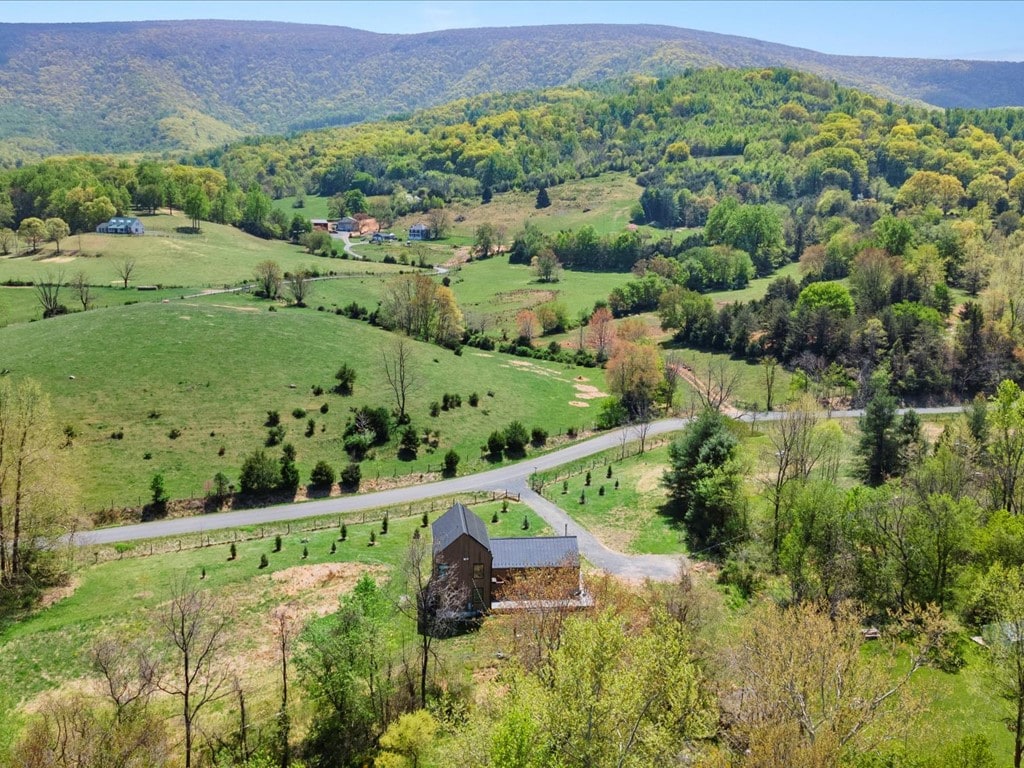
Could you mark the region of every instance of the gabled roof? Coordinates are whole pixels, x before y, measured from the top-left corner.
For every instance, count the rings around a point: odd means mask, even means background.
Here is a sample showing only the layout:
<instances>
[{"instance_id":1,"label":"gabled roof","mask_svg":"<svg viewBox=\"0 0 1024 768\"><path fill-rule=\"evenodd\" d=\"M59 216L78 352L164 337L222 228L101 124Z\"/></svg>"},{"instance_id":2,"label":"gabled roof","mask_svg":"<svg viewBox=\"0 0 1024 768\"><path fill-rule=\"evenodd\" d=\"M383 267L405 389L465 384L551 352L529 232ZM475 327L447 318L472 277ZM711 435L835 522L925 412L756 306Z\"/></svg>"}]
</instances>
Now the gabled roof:
<instances>
[{"instance_id":1,"label":"gabled roof","mask_svg":"<svg viewBox=\"0 0 1024 768\"><path fill-rule=\"evenodd\" d=\"M490 549L490 541L485 524L482 520L461 503L456 502L449 510L432 524L433 550L435 554L445 549L462 535L468 535L486 548Z\"/></svg>"},{"instance_id":2,"label":"gabled roof","mask_svg":"<svg viewBox=\"0 0 1024 768\"><path fill-rule=\"evenodd\" d=\"M507 568L534 568L579 565L579 553L577 540L575 536L512 538L495 538L490 540L493 559L492 568L496 569Z\"/></svg>"}]
</instances>

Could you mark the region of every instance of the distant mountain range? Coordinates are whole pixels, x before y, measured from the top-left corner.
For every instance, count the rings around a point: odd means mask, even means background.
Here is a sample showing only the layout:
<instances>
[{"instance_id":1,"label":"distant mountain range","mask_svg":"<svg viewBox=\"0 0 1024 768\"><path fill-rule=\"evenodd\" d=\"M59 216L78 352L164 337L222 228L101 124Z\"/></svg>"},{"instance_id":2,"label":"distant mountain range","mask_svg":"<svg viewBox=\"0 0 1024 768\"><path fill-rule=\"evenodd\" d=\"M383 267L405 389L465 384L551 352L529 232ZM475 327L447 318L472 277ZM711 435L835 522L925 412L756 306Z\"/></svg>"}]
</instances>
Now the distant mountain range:
<instances>
[{"instance_id":1,"label":"distant mountain range","mask_svg":"<svg viewBox=\"0 0 1024 768\"><path fill-rule=\"evenodd\" d=\"M835 56L751 39L664 26L642 25L595 25L465 29L409 35L380 34L343 27L246 21L159 21L85 24L0 24L0 161L58 153L191 150L235 140L246 135L285 132L378 118L477 94L595 82L632 73L671 74L689 67L787 67L804 70L895 100L945 107L1024 106L1024 63ZM346 8L323 5L323 14L337 13L331 21L346 22Z\"/></svg>"}]
</instances>

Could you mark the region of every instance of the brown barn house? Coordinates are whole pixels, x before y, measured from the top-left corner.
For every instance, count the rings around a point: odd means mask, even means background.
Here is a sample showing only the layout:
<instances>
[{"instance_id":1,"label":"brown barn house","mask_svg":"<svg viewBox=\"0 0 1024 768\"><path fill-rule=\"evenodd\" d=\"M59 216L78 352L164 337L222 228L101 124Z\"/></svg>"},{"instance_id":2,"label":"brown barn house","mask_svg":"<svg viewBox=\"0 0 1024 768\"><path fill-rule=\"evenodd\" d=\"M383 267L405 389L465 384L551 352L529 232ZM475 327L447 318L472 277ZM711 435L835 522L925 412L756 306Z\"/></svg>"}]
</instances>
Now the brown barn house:
<instances>
[{"instance_id":1,"label":"brown barn house","mask_svg":"<svg viewBox=\"0 0 1024 768\"><path fill-rule=\"evenodd\" d=\"M531 576L548 577L557 576L557 582L564 585L565 594L556 596L561 600L578 601L583 596L578 545L575 536L515 538L491 538L483 521L463 504L456 503L432 524L433 546L433 577L455 579L468 599L465 608L468 613L481 613L502 608L530 596L517 594L516 584Z\"/></svg>"}]
</instances>

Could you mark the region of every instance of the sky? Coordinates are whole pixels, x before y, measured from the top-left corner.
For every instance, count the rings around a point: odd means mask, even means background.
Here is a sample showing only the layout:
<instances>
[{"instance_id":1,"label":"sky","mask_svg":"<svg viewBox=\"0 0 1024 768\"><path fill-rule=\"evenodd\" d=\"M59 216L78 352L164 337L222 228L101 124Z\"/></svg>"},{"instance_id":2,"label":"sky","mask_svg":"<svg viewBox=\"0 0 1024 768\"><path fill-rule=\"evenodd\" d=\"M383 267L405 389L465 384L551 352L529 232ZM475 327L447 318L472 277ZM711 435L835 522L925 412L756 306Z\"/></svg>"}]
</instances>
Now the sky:
<instances>
[{"instance_id":1,"label":"sky","mask_svg":"<svg viewBox=\"0 0 1024 768\"><path fill-rule=\"evenodd\" d=\"M586 23L635 23L662 24L742 36L836 54L1024 61L1024 1L968 2L963 0L900 2L785 1L700 2L589 0L534 2L502 2L498 0L440 0L435 2L354 0L334 2L310 0L166 2L123 0L61 2L56 0L0 1L0 21L12 23L126 21L168 19L226 19L283 21L348 26L383 33L419 33L454 28Z\"/></svg>"}]
</instances>

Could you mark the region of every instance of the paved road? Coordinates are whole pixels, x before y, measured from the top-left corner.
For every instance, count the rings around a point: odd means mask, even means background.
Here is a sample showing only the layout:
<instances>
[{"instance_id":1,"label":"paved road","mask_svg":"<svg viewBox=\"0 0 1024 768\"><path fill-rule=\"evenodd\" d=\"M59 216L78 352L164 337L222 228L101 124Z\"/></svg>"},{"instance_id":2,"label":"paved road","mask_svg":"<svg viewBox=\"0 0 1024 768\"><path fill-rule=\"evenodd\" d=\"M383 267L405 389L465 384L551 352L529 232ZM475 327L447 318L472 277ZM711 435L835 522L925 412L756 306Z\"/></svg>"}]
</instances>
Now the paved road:
<instances>
[{"instance_id":1,"label":"paved road","mask_svg":"<svg viewBox=\"0 0 1024 768\"><path fill-rule=\"evenodd\" d=\"M265 524L391 506L398 506L480 490L509 490L520 493L522 500L541 515L555 531L566 530L577 536L584 556L600 568L627 578L669 580L677 576L683 559L667 556L627 555L610 550L577 523L564 511L528 488L531 473L555 468L638 439L639 435L634 428L613 431L519 463L461 477L378 492L252 509L173 519L80 532L71 536L72 543L82 546L191 534L240 526ZM652 422L647 432L648 438L680 430L686 426L688 419L675 418ZM739 419L749 423L778 420L783 415L779 412L745 413ZM964 409L959 406L915 409L922 415L956 414ZM863 415L863 410L833 411L832 418L857 418Z\"/></svg>"}]
</instances>

